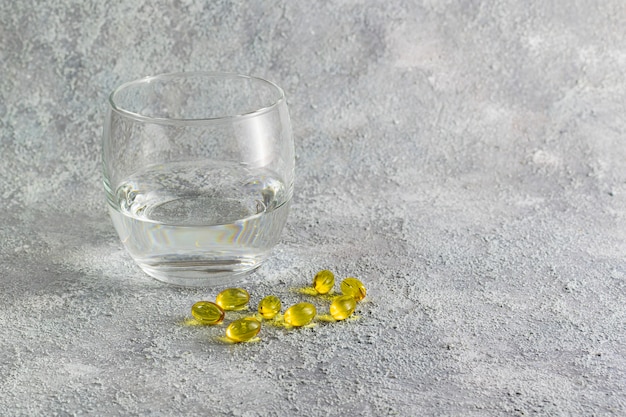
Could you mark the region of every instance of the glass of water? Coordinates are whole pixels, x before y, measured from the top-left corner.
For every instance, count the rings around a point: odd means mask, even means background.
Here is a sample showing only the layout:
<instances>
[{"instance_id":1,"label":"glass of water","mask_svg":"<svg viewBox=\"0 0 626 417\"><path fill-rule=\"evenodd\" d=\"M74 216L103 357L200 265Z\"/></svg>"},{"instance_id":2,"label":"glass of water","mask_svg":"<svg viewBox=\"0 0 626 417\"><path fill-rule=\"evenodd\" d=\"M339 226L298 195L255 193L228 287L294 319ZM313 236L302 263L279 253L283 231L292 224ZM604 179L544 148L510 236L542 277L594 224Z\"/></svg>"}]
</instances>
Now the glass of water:
<instances>
[{"instance_id":1,"label":"glass of water","mask_svg":"<svg viewBox=\"0 0 626 417\"><path fill-rule=\"evenodd\" d=\"M287 219L294 183L294 147L289 116L284 93L277 85L259 78L229 73L191 72L157 75L124 84L111 93L103 135L103 159L104 185L113 224L129 253L144 271L158 280L179 285L207 286L231 283L260 266L278 241Z\"/></svg>"}]
</instances>

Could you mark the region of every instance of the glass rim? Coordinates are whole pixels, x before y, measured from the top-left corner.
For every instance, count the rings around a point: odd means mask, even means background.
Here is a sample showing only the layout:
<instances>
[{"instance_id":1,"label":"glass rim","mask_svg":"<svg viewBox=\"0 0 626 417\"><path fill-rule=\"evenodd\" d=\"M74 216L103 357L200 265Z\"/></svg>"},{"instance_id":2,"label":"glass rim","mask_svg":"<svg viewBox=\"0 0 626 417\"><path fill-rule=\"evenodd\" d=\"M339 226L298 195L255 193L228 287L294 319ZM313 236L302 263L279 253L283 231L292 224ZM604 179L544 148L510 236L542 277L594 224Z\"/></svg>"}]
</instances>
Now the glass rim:
<instances>
[{"instance_id":1,"label":"glass rim","mask_svg":"<svg viewBox=\"0 0 626 417\"><path fill-rule=\"evenodd\" d=\"M282 88L270 81L259 77L232 72L196 71L171 72L148 76L123 83L116 88L108 95L109 108L123 116L139 121L161 124L198 124L233 120L254 117L271 111L285 101L285 94ZM278 93L278 98L270 105L262 107L248 112L236 114L213 117L199 118L168 118L147 116L142 114L125 109L117 104L115 100L115 95L127 88L163 79L185 77L189 77L198 76L216 78L238 78L251 80L262 83L267 85Z\"/></svg>"}]
</instances>

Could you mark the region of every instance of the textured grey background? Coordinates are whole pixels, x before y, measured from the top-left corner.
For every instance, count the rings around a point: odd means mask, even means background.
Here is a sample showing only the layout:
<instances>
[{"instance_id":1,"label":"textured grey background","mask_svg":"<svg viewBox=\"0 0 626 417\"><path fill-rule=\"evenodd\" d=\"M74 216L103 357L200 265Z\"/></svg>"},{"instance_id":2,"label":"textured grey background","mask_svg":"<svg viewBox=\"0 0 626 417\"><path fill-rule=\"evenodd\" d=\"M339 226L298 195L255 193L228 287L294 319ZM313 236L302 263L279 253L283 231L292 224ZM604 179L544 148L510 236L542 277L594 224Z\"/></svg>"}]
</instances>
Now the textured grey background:
<instances>
[{"instance_id":1,"label":"textured grey background","mask_svg":"<svg viewBox=\"0 0 626 417\"><path fill-rule=\"evenodd\" d=\"M626 415L626 4L622 0L310 1L0 1L0 16L0 415L224 415L228 416L355 415ZM266 77L282 86L288 95L298 155L295 199L284 237L270 261L253 275L253 305L264 293L275 292L288 304L303 297L290 290L307 284L317 269L330 268L340 276L357 275L370 291L355 321L290 331L267 327L260 343L229 345L219 342L222 329L183 326L192 302L214 296L218 290L187 290L168 287L146 278L126 255L107 217L100 179L100 137L108 92L120 83L146 75L179 70L226 70Z\"/></svg>"}]
</instances>

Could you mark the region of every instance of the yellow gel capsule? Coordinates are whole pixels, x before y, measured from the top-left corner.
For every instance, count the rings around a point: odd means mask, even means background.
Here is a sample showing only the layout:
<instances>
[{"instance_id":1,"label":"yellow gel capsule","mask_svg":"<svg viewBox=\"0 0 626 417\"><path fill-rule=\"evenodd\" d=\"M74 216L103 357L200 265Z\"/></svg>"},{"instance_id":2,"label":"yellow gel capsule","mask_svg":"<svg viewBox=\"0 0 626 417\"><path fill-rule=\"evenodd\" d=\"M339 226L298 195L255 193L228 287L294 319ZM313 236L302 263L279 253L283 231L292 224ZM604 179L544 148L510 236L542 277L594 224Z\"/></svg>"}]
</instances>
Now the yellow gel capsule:
<instances>
[{"instance_id":1,"label":"yellow gel capsule","mask_svg":"<svg viewBox=\"0 0 626 417\"><path fill-rule=\"evenodd\" d=\"M313 280L313 286L316 291L320 294L326 294L333 288L334 284L334 274L329 270L323 270L318 272L315 276Z\"/></svg>"},{"instance_id":2,"label":"yellow gel capsule","mask_svg":"<svg viewBox=\"0 0 626 417\"><path fill-rule=\"evenodd\" d=\"M290 307L285 311L284 316L284 321L288 324L292 326L297 327L304 326L308 324L312 321L316 314L316 309L314 305L310 303L305 302L301 302Z\"/></svg>"},{"instance_id":3,"label":"yellow gel capsule","mask_svg":"<svg viewBox=\"0 0 626 417\"><path fill-rule=\"evenodd\" d=\"M279 298L273 295L268 295L262 299L259 303L258 307L258 311L263 318L267 319L271 319L275 317L280 311L282 306Z\"/></svg>"},{"instance_id":4,"label":"yellow gel capsule","mask_svg":"<svg viewBox=\"0 0 626 417\"><path fill-rule=\"evenodd\" d=\"M250 298L249 292L242 288L228 288L219 293L216 297L216 303L223 309L227 311L240 310L244 308L247 304Z\"/></svg>"},{"instance_id":5,"label":"yellow gel capsule","mask_svg":"<svg viewBox=\"0 0 626 417\"><path fill-rule=\"evenodd\" d=\"M224 310L219 306L213 302L205 301L199 301L194 304L191 309L191 314L196 320L202 324L211 325L219 324L223 321L225 314Z\"/></svg>"},{"instance_id":6,"label":"yellow gel capsule","mask_svg":"<svg viewBox=\"0 0 626 417\"><path fill-rule=\"evenodd\" d=\"M348 277L341 282L341 290L344 295L350 295L358 302L365 298L366 294L366 290L364 286L361 281L356 278L352 277Z\"/></svg>"},{"instance_id":7,"label":"yellow gel capsule","mask_svg":"<svg viewBox=\"0 0 626 417\"><path fill-rule=\"evenodd\" d=\"M256 336L259 332L261 328L261 322L255 318L251 317L244 317L246 318L239 319L229 324L226 330L226 337L234 342L244 342L249 340Z\"/></svg>"},{"instance_id":8,"label":"yellow gel capsule","mask_svg":"<svg viewBox=\"0 0 626 417\"><path fill-rule=\"evenodd\" d=\"M330 313L335 320L343 320L350 316L354 311L356 307L356 301L354 297L350 295L344 295L335 298L330 306Z\"/></svg>"}]
</instances>

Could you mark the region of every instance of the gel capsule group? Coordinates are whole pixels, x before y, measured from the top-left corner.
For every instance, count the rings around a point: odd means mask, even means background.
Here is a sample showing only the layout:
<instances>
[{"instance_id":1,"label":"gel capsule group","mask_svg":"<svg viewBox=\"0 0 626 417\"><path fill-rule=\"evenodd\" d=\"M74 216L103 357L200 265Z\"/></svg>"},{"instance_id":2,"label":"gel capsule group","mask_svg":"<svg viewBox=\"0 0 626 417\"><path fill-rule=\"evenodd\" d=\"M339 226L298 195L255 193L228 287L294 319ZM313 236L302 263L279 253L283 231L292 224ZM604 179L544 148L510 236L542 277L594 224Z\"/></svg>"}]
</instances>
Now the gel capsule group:
<instances>
[{"instance_id":1,"label":"gel capsule group","mask_svg":"<svg viewBox=\"0 0 626 417\"><path fill-rule=\"evenodd\" d=\"M350 295L358 302L365 298L366 294L366 289L362 282L356 278L352 277L348 277L341 282L341 290L344 295Z\"/></svg>"},{"instance_id":2,"label":"gel capsule group","mask_svg":"<svg viewBox=\"0 0 626 417\"><path fill-rule=\"evenodd\" d=\"M290 307L285 311L284 316L284 321L288 324L295 327L299 327L304 326L308 324L312 321L316 314L316 308L313 304L305 302L301 302Z\"/></svg>"},{"instance_id":3,"label":"gel capsule group","mask_svg":"<svg viewBox=\"0 0 626 417\"><path fill-rule=\"evenodd\" d=\"M330 306L330 313L335 320L343 320L350 316L354 311L356 307L356 301L354 297L350 295L344 295L335 298Z\"/></svg>"},{"instance_id":4,"label":"gel capsule group","mask_svg":"<svg viewBox=\"0 0 626 417\"><path fill-rule=\"evenodd\" d=\"M194 304L191 309L191 314L199 323L209 325L213 325L221 323L223 321L225 314L224 310L221 307L214 303L209 301L199 301Z\"/></svg>"},{"instance_id":5,"label":"gel capsule group","mask_svg":"<svg viewBox=\"0 0 626 417\"><path fill-rule=\"evenodd\" d=\"M318 272L315 276L313 280L313 286L316 291L320 294L326 294L331 291L333 287L335 282L334 278L334 274L329 270L323 270Z\"/></svg>"},{"instance_id":6,"label":"gel capsule group","mask_svg":"<svg viewBox=\"0 0 626 417\"><path fill-rule=\"evenodd\" d=\"M250 298L248 291L242 288L228 288L219 293L216 297L216 303L223 309L227 311L240 310L244 308L247 304Z\"/></svg>"},{"instance_id":7,"label":"gel capsule group","mask_svg":"<svg viewBox=\"0 0 626 417\"><path fill-rule=\"evenodd\" d=\"M279 298L273 295L268 295L259 302L258 309L259 314L265 319L271 319L275 317L280 311L282 306Z\"/></svg>"},{"instance_id":8,"label":"gel capsule group","mask_svg":"<svg viewBox=\"0 0 626 417\"><path fill-rule=\"evenodd\" d=\"M226 337L234 342L244 342L249 340L256 336L259 332L261 328L261 322L255 318L251 317L244 317L246 318L239 319L230 323L226 330Z\"/></svg>"}]
</instances>

